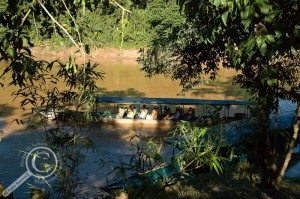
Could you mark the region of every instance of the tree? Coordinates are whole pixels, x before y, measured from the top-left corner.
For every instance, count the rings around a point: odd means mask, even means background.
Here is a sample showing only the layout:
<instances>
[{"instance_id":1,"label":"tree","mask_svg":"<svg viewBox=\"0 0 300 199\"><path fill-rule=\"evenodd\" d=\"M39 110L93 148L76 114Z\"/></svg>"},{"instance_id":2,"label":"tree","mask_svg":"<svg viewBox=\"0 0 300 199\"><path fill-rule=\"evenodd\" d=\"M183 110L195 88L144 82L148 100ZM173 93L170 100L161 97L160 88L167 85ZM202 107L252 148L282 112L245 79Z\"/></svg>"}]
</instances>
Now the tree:
<instances>
[{"instance_id":1,"label":"tree","mask_svg":"<svg viewBox=\"0 0 300 199\"><path fill-rule=\"evenodd\" d=\"M122 31L123 33L124 47L128 48L145 46L145 42L149 37L147 24L145 23L147 18L145 7L148 2L133 1L129 0L119 1L106 0L102 1L89 0L63 1L44 1L43 3L55 19L72 35L76 34L76 27L81 34L81 41L94 47L119 47L122 40ZM1 14L6 15L10 11L9 15L13 15L19 12L20 18L24 17L22 28L31 39L31 43L38 45L56 45L69 47L73 45L62 29L57 24L53 22L40 6L38 6L37 1L20 1L12 6L12 2L4 1L0 2L4 9ZM119 5L133 12L129 13L125 12L122 18L122 10ZM0 34L5 33L5 27L0 29ZM70 17L70 13L74 17L73 21ZM15 8L21 8L18 12ZM5 18L3 22L8 21ZM6 7L10 8L8 11ZM68 10L65 9L67 6Z\"/></svg>"},{"instance_id":2,"label":"tree","mask_svg":"<svg viewBox=\"0 0 300 199\"><path fill-rule=\"evenodd\" d=\"M38 132L42 131L42 139L57 153L61 153L61 166L58 170L59 178L56 183L56 197L71 198L78 197L78 192L82 182L79 176L79 165L85 157L81 149L89 149L93 148L92 141L88 138L89 132L86 123L92 119L92 110L88 107L93 107L95 100L95 96L100 90L97 85L97 80L103 79L103 73L96 70L98 64L91 64L88 58L90 52L89 47L83 43L74 15L79 8L82 8L84 13L86 6L89 7L85 0L79 1L31 1L25 1L16 2L8 1L1 2L0 27L0 61L8 61L8 66L4 68L0 77L11 75L12 79L9 84L20 86L13 94L22 98L21 105L22 108L28 104L39 111L41 107L45 107L47 112L51 110L55 116L54 124L50 128L42 117L37 121L29 121L28 128L34 129ZM65 34L76 47L78 51L83 57L83 63L78 65L75 58L76 52L65 63L58 60L49 63L43 60L37 60L31 53L30 49L33 45L29 33L31 25L34 21L29 16L30 13L40 13L41 11L52 24L60 28L61 33ZM58 22L56 18L60 11L67 13L70 24L74 24L74 28L70 32ZM57 81L65 82L65 86L68 90L63 92L57 88ZM75 106L75 110L64 110L64 107L71 103ZM53 66L57 68L57 74L52 70ZM83 108L87 110L83 113L79 111ZM45 24L46 28L48 23Z\"/></svg>"},{"instance_id":3,"label":"tree","mask_svg":"<svg viewBox=\"0 0 300 199\"><path fill-rule=\"evenodd\" d=\"M242 1L238 0L204 0L200 1L194 0L178 0L179 8L184 11L187 21L179 27L179 32L164 41L153 39L147 51L142 51L138 61L143 64L143 70L150 76L157 74L163 74L173 79L179 79L184 92L201 83L203 74L210 74L210 79L216 79L220 62L224 67L236 69L240 74L234 78L235 82L248 91L256 102L258 126L257 130L256 151L257 162L263 173L263 184L277 188L286 169L283 165L282 157L290 157L289 151L287 156L281 156L275 159L279 152L277 146L269 142L272 135L269 123L269 116L272 111L278 111L278 99L289 99L299 102L299 94L297 94L299 69L300 20L298 15L300 3L296 0L289 1L249 0ZM289 137L289 146L293 148L293 143L298 134L296 129L293 135Z\"/></svg>"}]
</instances>

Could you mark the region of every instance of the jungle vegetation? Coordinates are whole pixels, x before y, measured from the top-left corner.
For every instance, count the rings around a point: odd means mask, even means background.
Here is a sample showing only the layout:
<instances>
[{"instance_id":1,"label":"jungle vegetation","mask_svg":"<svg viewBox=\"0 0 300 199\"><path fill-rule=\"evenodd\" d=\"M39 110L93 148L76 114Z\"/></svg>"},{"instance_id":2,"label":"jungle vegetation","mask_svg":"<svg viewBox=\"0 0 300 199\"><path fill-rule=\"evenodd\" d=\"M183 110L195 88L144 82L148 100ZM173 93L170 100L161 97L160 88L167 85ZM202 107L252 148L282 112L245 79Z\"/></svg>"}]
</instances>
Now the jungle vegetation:
<instances>
[{"instance_id":1,"label":"jungle vegetation","mask_svg":"<svg viewBox=\"0 0 300 199\"><path fill-rule=\"evenodd\" d=\"M18 1L2 0L0 4L0 60L8 61L9 65L4 67L1 76L11 76L11 85L17 85L20 89L13 94L23 97L22 106L28 104L38 107L42 105L51 108L57 108L70 100L76 100L76 109L73 119L74 123L73 134L65 133L62 127L68 123L68 117L62 117L57 122L57 129L48 132L48 142L52 145L55 138L65 141L57 148L68 151L70 146L73 153L66 157L66 165L76 154L82 146L67 145L78 137L77 133L84 121L91 118L89 110L84 120L78 111L82 107L92 107L94 100L93 95L100 92L94 81L103 77L102 73L97 70L97 64L91 64L87 58L92 47L142 48L139 60L148 76L163 74L170 78L180 80L184 93L202 83L201 76L208 73L212 79L217 78L219 63L228 68L233 68L239 72L234 81L250 93L256 103L253 114L258 118L253 141L248 151L254 155L256 164L262 173L261 184L278 189L292 155L299 129L300 116L299 105L299 51L300 37L299 0L189 0L170 1L158 0L149 1L81 0L22 0ZM31 54L30 47L36 45L55 45L66 46L75 45L84 58L84 63L79 66L73 56L65 63L58 60L49 63L44 60L36 60ZM278 99L287 99L298 102L297 116L291 125L291 129L282 137L282 130L270 129L269 116L271 112L278 113ZM77 184L70 178L67 187L61 186L61 196L67 196L77 189ZM63 80L70 89L70 92L64 93L56 90L55 81ZM54 75L49 73L55 64L59 66L58 73ZM75 173L79 165L74 163L70 170ZM46 80L53 82L50 87L44 88Z\"/></svg>"},{"instance_id":2,"label":"jungle vegetation","mask_svg":"<svg viewBox=\"0 0 300 199\"><path fill-rule=\"evenodd\" d=\"M174 24L180 23L179 12L179 7L175 1L166 1L156 0L152 1L140 0L123 0L119 1L109 0L92 0L90 1L80 0L74 1L65 1L66 5L69 9L69 13L65 8L63 4L59 1L45 1L45 5L51 14L71 35L77 31L81 32L81 38L82 42L92 47L103 48L119 48L121 44L123 48L138 48L147 46L154 32L150 24L161 24L164 17L165 23ZM20 1L17 4L12 1L2 1L0 7L3 18L9 11L11 14L19 9L25 13L19 15L20 20L24 19L23 24L24 28L23 30L33 44L42 46L49 45L56 45L64 47L72 45L71 41L60 27L52 21L42 8L36 5L36 1ZM6 30L8 24L4 23L0 26L0 35L5 36ZM166 35L172 28L170 25L169 29L164 29ZM70 13L74 17L73 21L70 17Z\"/></svg>"},{"instance_id":3,"label":"jungle vegetation","mask_svg":"<svg viewBox=\"0 0 300 199\"><path fill-rule=\"evenodd\" d=\"M150 77L157 74L163 74L167 77L179 80L184 93L203 83L203 75L209 75L212 80L217 78L220 65L226 68L235 69L239 74L234 78L234 82L247 91L256 105L252 113L257 117L256 139L252 140L253 148L248 150L253 151L256 163L263 173L262 185L278 188L289 162L295 142L298 136L299 126L299 114L300 86L299 82L300 34L300 19L297 15L300 6L298 0L285 1L257 0L190 0L178 0L181 12L185 14L185 22L174 28L167 38L159 36L152 38L151 43L147 48L141 50L139 61L143 66L142 70ZM278 115L279 103L281 99L287 99L298 103L295 119L287 136L281 137L281 130L271 128L269 116L272 112ZM163 23L161 24L153 24L158 35L169 26ZM282 152L282 143L286 147ZM159 27L163 24L164 28Z\"/></svg>"}]
</instances>

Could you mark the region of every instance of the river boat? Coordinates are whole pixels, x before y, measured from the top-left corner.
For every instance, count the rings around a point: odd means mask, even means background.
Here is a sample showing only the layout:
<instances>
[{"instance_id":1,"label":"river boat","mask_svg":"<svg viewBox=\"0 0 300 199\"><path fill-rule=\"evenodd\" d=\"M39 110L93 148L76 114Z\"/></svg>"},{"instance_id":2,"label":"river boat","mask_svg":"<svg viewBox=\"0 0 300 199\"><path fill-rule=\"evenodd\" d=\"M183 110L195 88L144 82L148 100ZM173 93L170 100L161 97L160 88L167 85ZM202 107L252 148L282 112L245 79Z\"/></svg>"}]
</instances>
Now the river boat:
<instances>
[{"instance_id":1,"label":"river boat","mask_svg":"<svg viewBox=\"0 0 300 199\"><path fill-rule=\"evenodd\" d=\"M39 114L43 117L49 120L52 120L56 118L61 111L62 113L62 110L61 110L50 108L46 109L48 108L32 108L32 113Z\"/></svg>"},{"instance_id":2,"label":"river boat","mask_svg":"<svg viewBox=\"0 0 300 199\"><path fill-rule=\"evenodd\" d=\"M209 100L199 99L177 98L151 98L129 97L112 97L100 96L96 98L96 112L105 113L108 109L110 110L109 114L102 114L103 116L100 121L101 125L116 128L130 128L135 130L142 129L149 129L161 131L167 131L181 120L185 120L205 122L209 122L209 117L210 113L218 108L216 107L221 107L220 109L222 116L225 120L232 120L245 119L248 115L248 107L254 103L247 101L225 100ZM148 107L147 116L137 117L143 108L144 107ZM150 117L150 112L153 108L157 109L157 117L154 119ZM126 112L131 107L133 107L134 117L127 117ZM192 110L193 111L191 118L188 113ZM177 115L178 111L181 113ZM166 114L169 114L166 118Z\"/></svg>"},{"instance_id":3,"label":"river boat","mask_svg":"<svg viewBox=\"0 0 300 199\"><path fill-rule=\"evenodd\" d=\"M220 111L223 118L227 121L245 119L248 115L248 107L253 104L248 101L224 100L209 100L199 99L177 98L152 98L130 97L116 97L98 96L96 99L96 107L94 107L93 112L99 118L98 122L99 126L117 129L127 129L142 133L149 135L158 135L158 132L162 132L163 135L181 120L196 121L200 123L208 123L212 121L209 116L211 112L217 109L217 107L221 107ZM41 115L48 120L54 120L63 110L58 110L38 108L33 108L32 111ZM156 117L152 118L151 111L156 108ZM131 116L128 114L128 110L131 106L133 114ZM145 106L146 111L142 117L140 113ZM193 114L188 114L190 110Z\"/></svg>"}]
</instances>

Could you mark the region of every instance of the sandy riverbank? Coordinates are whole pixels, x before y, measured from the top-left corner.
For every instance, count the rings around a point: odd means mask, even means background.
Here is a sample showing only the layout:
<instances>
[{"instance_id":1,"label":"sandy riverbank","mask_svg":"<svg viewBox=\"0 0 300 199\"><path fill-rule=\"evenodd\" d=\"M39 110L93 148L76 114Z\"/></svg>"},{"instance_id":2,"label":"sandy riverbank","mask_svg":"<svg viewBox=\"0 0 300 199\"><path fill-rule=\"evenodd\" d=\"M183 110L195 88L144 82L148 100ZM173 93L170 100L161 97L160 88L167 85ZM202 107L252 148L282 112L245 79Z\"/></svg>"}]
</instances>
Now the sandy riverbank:
<instances>
[{"instance_id":1,"label":"sandy riverbank","mask_svg":"<svg viewBox=\"0 0 300 199\"><path fill-rule=\"evenodd\" d=\"M90 59L93 62L101 63L101 60L108 61L117 62L136 63L137 57L138 59L139 54L137 49L124 50L116 49L112 49L94 48L93 50L92 48L90 55L87 56L86 59ZM31 49L32 50L32 54L38 58L39 59L45 59L49 61L57 59L59 59L63 61L67 61L69 58L69 56L76 54L76 58L79 64L83 62L83 57L81 53L77 51L76 53L77 49L73 47L69 48L49 47L35 47Z\"/></svg>"}]
</instances>

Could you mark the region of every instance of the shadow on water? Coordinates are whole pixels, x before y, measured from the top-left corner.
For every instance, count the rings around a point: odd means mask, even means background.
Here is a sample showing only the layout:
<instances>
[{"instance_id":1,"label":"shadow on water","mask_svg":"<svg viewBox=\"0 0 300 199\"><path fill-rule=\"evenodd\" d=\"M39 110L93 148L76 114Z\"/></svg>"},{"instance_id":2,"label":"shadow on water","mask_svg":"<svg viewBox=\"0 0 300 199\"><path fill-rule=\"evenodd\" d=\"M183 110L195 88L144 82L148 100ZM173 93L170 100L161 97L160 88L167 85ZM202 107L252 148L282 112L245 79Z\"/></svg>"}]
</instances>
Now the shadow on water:
<instances>
[{"instance_id":1,"label":"shadow on water","mask_svg":"<svg viewBox=\"0 0 300 199\"><path fill-rule=\"evenodd\" d=\"M17 108L8 104L0 104L0 118L7 117L7 116L14 115L14 113Z\"/></svg>"},{"instance_id":2,"label":"shadow on water","mask_svg":"<svg viewBox=\"0 0 300 199\"><path fill-rule=\"evenodd\" d=\"M7 119L15 115L15 112L17 108L13 106L6 104L0 104L0 130L3 130L4 127L10 124L12 124L10 123L14 121L9 121L9 119Z\"/></svg>"},{"instance_id":3,"label":"shadow on water","mask_svg":"<svg viewBox=\"0 0 300 199\"><path fill-rule=\"evenodd\" d=\"M238 85L233 85L232 81L233 77L223 77L222 80L209 81L208 83L204 84L198 86L198 88L195 88L190 91L192 96L201 97L208 94L209 95L217 96L217 95L230 97L234 97L238 99L245 100L246 96L246 94L242 92Z\"/></svg>"},{"instance_id":4,"label":"shadow on water","mask_svg":"<svg viewBox=\"0 0 300 199\"><path fill-rule=\"evenodd\" d=\"M22 161L22 155L19 151L26 151L26 147L31 147L31 144L34 143L37 137L35 134L29 134L28 132L24 132L24 129L19 131L15 131L6 135L0 143L0 181L6 188L25 172L26 168L24 162L24 158ZM31 177L19 187L13 194L15 198L29 198L31 194L27 193L29 190L27 183L33 183L33 179Z\"/></svg>"},{"instance_id":5,"label":"shadow on water","mask_svg":"<svg viewBox=\"0 0 300 199\"><path fill-rule=\"evenodd\" d=\"M129 88L126 90L107 91L107 89L103 88L102 89L103 91L105 96L118 97L145 97L145 93L141 92L138 91L133 88Z\"/></svg>"},{"instance_id":6,"label":"shadow on water","mask_svg":"<svg viewBox=\"0 0 300 199\"><path fill-rule=\"evenodd\" d=\"M129 157L130 138L134 136L134 132L127 132L125 129L121 132L96 128L93 128L89 131L82 130L82 136L89 132L90 137L98 151L88 150L83 150L83 153L87 158L81 163L79 169L81 179L86 179L86 183L82 189L84 192L88 192L90 194L97 192L98 188L106 185L107 181L111 178L105 176L111 171L111 167L107 167L101 168L99 165L100 159L104 159L107 161L118 161L117 157L124 155ZM0 183L7 187L22 175L26 170L25 163L24 165L25 159L20 151L26 151L29 147L33 148L35 143L44 143L43 139L44 131L42 134L34 132L24 131L20 130L9 134L0 142ZM34 177L31 177L22 184L13 193L14 198L30 198L30 193L29 183L40 188L46 188L46 190L50 190L49 186L45 183L42 184L35 181ZM54 181L47 182L52 186L54 185Z\"/></svg>"}]
</instances>

